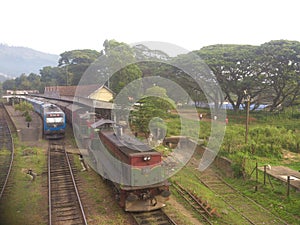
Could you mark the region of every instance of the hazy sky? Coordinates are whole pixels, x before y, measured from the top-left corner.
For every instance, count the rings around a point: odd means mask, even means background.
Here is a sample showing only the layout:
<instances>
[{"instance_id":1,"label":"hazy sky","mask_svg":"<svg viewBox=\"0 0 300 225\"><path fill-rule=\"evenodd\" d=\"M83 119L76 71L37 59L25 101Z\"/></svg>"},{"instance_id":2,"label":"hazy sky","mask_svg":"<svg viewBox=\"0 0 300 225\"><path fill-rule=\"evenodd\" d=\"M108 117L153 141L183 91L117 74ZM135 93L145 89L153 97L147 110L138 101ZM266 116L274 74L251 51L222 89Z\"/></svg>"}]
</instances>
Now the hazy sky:
<instances>
[{"instance_id":1,"label":"hazy sky","mask_svg":"<svg viewBox=\"0 0 300 225\"><path fill-rule=\"evenodd\" d=\"M135 0L87 0L83 1L55 0L2 0L0 4L0 43L16 46L23 46L50 53L59 54L68 50L91 48L100 51L105 39L115 39L129 44L144 41L160 41L174 44L188 50L195 50L207 45L224 43L225 44L249 44L258 45L271 40L284 39L300 41L299 12L300 1L296 0L275 1L269 0L184 0L180 1L154 0L149 1Z\"/></svg>"}]
</instances>

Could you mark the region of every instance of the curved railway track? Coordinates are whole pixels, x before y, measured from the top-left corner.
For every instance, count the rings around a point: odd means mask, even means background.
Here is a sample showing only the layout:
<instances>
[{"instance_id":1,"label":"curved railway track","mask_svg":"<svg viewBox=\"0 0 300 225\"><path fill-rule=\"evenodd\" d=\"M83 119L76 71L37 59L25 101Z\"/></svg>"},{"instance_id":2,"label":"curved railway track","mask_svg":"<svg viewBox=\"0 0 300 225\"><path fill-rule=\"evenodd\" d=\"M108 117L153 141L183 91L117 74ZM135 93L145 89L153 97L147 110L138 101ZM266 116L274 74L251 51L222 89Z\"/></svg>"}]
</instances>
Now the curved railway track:
<instances>
[{"instance_id":1,"label":"curved railway track","mask_svg":"<svg viewBox=\"0 0 300 225\"><path fill-rule=\"evenodd\" d=\"M11 121L4 107L3 103L1 103L0 106L0 200L2 197L5 189L8 182L8 180L11 170L13 162L14 150L12 135L9 125L9 121Z\"/></svg>"},{"instance_id":2,"label":"curved railway track","mask_svg":"<svg viewBox=\"0 0 300 225\"><path fill-rule=\"evenodd\" d=\"M200 175L196 175L199 180L208 188L223 200L226 204L230 206L231 209L235 211L243 217L245 221L244 224L279 224L277 225L288 224L273 214L268 210L257 203L251 199L245 196L231 186L215 173L212 169L208 168Z\"/></svg>"},{"instance_id":3,"label":"curved railway track","mask_svg":"<svg viewBox=\"0 0 300 225\"><path fill-rule=\"evenodd\" d=\"M49 190L48 194L49 200L49 225L56 224L87 224L87 222L83 208L77 188L75 180L68 155L65 150L65 148L63 140L57 141L49 140L48 155L48 182Z\"/></svg>"},{"instance_id":4,"label":"curved railway track","mask_svg":"<svg viewBox=\"0 0 300 225\"><path fill-rule=\"evenodd\" d=\"M160 209L160 210L151 211L149 212L131 213L131 215L134 219L137 224L140 225L176 225L176 224L168 215L164 213L164 211Z\"/></svg>"}]
</instances>

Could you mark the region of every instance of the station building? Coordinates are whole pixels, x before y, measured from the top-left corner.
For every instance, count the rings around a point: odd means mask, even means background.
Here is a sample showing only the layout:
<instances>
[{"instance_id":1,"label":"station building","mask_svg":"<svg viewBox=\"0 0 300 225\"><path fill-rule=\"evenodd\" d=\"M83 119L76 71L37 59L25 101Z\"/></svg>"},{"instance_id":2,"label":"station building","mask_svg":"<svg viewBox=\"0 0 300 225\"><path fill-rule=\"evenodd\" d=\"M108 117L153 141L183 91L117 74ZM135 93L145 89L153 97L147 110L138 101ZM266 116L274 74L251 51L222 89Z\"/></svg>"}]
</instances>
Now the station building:
<instances>
[{"instance_id":1,"label":"station building","mask_svg":"<svg viewBox=\"0 0 300 225\"><path fill-rule=\"evenodd\" d=\"M67 86L49 86L45 87L43 97L51 99L64 100L62 101L78 103L95 110L95 112L105 116L107 118L111 118L110 116L113 105L112 101L114 97L114 92L107 87L108 86L95 84L93 85L89 85Z\"/></svg>"}]
</instances>

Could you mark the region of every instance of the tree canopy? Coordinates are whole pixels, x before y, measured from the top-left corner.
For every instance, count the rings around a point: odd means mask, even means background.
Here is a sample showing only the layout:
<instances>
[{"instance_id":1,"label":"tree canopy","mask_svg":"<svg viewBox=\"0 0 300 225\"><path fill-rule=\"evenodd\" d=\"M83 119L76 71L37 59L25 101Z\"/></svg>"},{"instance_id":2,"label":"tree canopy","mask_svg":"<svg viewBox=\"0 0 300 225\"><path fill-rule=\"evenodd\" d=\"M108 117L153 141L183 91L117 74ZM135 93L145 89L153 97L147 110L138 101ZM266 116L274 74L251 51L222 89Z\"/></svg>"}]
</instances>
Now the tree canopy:
<instances>
[{"instance_id":1,"label":"tree canopy","mask_svg":"<svg viewBox=\"0 0 300 225\"><path fill-rule=\"evenodd\" d=\"M136 132L143 133L147 139L151 131L149 125L151 120L155 117L159 121L168 117L169 111L175 107L171 99L169 99L167 95L167 91L163 88L158 86L153 86L155 87L148 88L144 97L142 97L134 107L134 110L131 111L129 120L131 125ZM159 123L157 122L157 124L161 124Z\"/></svg>"},{"instance_id":2,"label":"tree canopy","mask_svg":"<svg viewBox=\"0 0 300 225\"><path fill-rule=\"evenodd\" d=\"M300 45L299 41L276 40L265 43L258 46L229 44L221 44L206 46L190 53L171 57L159 50L153 50L143 45L130 46L124 43L113 40L105 40L103 44L103 50L99 51L86 49L67 51L61 54L56 67L46 66L41 69L39 74L32 73L28 75L24 74L14 80L8 80L2 83L3 90L13 89L37 89L42 93L45 86L60 85L77 85L89 66L98 59L111 63L112 71L102 71L105 75L114 70L114 74L110 76L106 84L117 94L130 83L141 78L154 76L163 77L176 83L182 87L195 102L207 102L207 99L216 99L216 104L222 104L224 100L230 102L236 111L241 107L248 95L251 99L251 103L257 106L261 104L268 104L271 111L279 110L300 103L299 93L300 89ZM216 77L216 81L207 81L211 78L200 75L200 86L192 77L188 75L190 67L200 71L204 71L205 63ZM225 96L221 99L212 87L210 91L205 90L207 84L214 84L217 80ZM131 88L126 92L129 98L137 92L135 88ZM176 66L179 61L186 70L184 71ZM202 59L203 63L198 63L195 54ZM176 101L188 101L188 99L176 99ZM148 88L146 83L138 85ZM168 93L171 98L172 93Z\"/></svg>"},{"instance_id":3,"label":"tree canopy","mask_svg":"<svg viewBox=\"0 0 300 225\"><path fill-rule=\"evenodd\" d=\"M233 106L237 110L243 102L246 97L245 95L250 95L252 103L257 104L266 103L270 105L269 109L273 111L280 108L291 106L299 100L299 80L300 50L299 52L300 43L296 41L280 40L267 42L259 46L239 45L215 45L205 47L195 52L205 61L215 74L226 96L226 98Z\"/></svg>"}]
</instances>

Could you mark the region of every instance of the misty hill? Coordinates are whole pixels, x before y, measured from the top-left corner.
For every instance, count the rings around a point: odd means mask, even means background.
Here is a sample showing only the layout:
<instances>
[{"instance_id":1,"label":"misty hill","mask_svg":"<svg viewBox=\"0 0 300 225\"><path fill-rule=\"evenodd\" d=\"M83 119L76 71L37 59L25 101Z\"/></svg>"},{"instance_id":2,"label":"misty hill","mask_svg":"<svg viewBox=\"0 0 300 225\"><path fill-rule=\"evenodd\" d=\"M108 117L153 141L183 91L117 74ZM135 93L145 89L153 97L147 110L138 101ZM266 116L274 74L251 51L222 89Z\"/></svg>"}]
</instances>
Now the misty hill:
<instances>
[{"instance_id":1,"label":"misty hill","mask_svg":"<svg viewBox=\"0 0 300 225\"><path fill-rule=\"evenodd\" d=\"M17 77L24 73L27 74L34 73L38 74L40 69L41 69L45 66L57 66L59 56L38 51L29 48L23 47L17 47L0 44L0 82L6 79L10 79L13 77Z\"/></svg>"}]
</instances>

